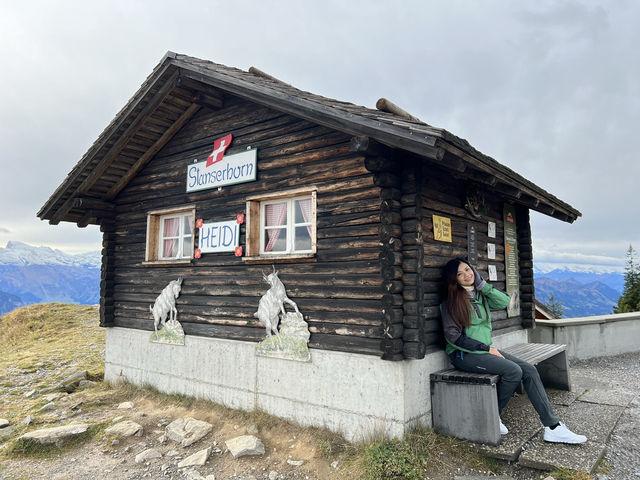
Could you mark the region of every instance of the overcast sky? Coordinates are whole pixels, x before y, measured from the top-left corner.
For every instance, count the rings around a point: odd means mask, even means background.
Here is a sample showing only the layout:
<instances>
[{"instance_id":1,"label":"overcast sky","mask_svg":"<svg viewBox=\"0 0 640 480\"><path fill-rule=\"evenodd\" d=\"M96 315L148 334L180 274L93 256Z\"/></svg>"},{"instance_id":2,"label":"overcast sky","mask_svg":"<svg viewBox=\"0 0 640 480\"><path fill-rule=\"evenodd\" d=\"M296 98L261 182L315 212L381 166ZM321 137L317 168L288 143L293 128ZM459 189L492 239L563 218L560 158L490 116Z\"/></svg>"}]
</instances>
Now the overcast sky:
<instances>
[{"instance_id":1,"label":"overcast sky","mask_svg":"<svg viewBox=\"0 0 640 480\"><path fill-rule=\"evenodd\" d=\"M622 266L629 243L640 249L639 203L636 194L640 180L640 134L640 2L634 1L385 1L133 1L0 1L0 124L0 247L13 240L75 252L100 249L101 236L96 226L79 229L73 224L50 225L36 218L36 213L119 110L123 107L168 50L247 70L253 65L301 89L373 108L377 99L384 96L433 126L443 127L581 211L583 216L572 225L533 212L534 256L536 263L556 262Z\"/></svg>"}]
</instances>

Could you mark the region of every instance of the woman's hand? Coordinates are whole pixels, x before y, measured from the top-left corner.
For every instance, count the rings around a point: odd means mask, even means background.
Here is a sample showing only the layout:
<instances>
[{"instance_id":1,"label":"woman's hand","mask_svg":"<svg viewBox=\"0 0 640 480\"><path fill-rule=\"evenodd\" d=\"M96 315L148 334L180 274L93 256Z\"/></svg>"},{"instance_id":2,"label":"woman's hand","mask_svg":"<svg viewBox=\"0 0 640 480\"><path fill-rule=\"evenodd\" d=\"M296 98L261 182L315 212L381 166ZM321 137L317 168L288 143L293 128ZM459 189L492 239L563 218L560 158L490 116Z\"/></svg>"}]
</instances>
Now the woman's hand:
<instances>
[{"instance_id":1,"label":"woman's hand","mask_svg":"<svg viewBox=\"0 0 640 480\"><path fill-rule=\"evenodd\" d=\"M469 265L472 270L474 274L474 285L475 289L479 291L483 289L485 287L486 283L486 282L482 277L475 266L474 266L470 264Z\"/></svg>"},{"instance_id":2,"label":"woman's hand","mask_svg":"<svg viewBox=\"0 0 640 480\"><path fill-rule=\"evenodd\" d=\"M493 355L497 356L501 358L504 358L502 354L496 348L491 346L489 350L489 353Z\"/></svg>"}]
</instances>

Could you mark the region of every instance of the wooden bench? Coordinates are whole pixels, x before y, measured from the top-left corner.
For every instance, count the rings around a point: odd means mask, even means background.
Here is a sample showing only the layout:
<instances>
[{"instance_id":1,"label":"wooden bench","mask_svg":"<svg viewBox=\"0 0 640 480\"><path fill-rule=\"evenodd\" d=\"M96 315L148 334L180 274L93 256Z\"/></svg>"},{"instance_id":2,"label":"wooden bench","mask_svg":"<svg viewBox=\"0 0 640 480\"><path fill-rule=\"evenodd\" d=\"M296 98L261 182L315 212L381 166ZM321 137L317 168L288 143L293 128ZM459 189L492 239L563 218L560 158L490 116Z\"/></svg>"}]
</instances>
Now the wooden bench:
<instances>
[{"instance_id":1,"label":"wooden bench","mask_svg":"<svg viewBox=\"0 0 640 480\"><path fill-rule=\"evenodd\" d=\"M433 426L435 431L467 440L495 445L500 444L499 419L496 388L500 376L495 374L479 374L460 371L452 367L438 372L432 373L430 377L431 391L431 403ZM566 345L525 343L513 345L501 350L535 365L545 386L570 391L570 381L568 360L566 354Z\"/></svg>"}]
</instances>

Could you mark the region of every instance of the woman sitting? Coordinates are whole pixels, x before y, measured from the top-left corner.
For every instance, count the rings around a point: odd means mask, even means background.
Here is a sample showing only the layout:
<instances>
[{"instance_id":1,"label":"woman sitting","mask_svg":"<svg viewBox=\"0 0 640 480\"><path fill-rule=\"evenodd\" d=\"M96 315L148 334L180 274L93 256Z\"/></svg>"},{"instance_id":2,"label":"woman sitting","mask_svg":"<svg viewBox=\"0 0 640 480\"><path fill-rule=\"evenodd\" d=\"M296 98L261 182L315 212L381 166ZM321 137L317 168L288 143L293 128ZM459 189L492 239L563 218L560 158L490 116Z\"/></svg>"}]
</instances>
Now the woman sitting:
<instances>
[{"instance_id":1,"label":"woman sitting","mask_svg":"<svg viewBox=\"0 0 640 480\"><path fill-rule=\"evenodd\" d=\"M490 309L505 309L511 300L508 296L485 281L474 267L464 260L454 258L445 265L443 276L443 302L441 306L441 315L445 337L447 342L446 351L452 363L457 369L469 372L499 374L500 380L497 385L498 407L500 414L507 404L515 390L522 380L526 392L544 427L544 440L550 442L577 444L586 442L588 438L570 431L556 416L549 401L536 368L530 364L493 347L491 335L492 330ZM509 431L500 419L500 433L505 436Z\"/></svg>"}]
</instances>

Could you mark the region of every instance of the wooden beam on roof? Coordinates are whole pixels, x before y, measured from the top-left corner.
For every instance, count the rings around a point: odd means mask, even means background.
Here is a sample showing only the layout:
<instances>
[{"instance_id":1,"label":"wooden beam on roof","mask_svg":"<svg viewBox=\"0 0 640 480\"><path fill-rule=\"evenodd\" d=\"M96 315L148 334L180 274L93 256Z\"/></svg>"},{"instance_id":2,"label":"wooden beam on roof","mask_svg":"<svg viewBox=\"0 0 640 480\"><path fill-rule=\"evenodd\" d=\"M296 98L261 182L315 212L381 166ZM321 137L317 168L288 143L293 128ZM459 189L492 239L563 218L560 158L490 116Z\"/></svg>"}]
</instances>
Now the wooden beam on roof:
<instances>
[{"instance_id":1,"label":"wooden beam on roof","mask_svg":"<svg viewBox=\"0 0 640 480\"><path fill-rule=\"evenodd\" d=\"M213 110L222 108L224 104L223 100L220 98L211 96L204 93L197 94L196 102L201 105L213 109Z\"/></svg>"},{"instance_id":2,"label":"wooden beam on roof","mask_svg":"<svg viewBox=\"0 0 640 480\"><path fill-rule=\"evenodd\" d=\"M83 228L87 227L90 222L91 218L94 217L94 212L90 209L85 212L85 213L81 219L76 223L79 228Z\"/></svg>"},{"instance_id":3,"label":"wooden beam on roof","mask_svg":"<svg viewBox=\"0 0 640 480\"><path fill-rule=\"evenodd\" d=\"M115 205L111 202L109 202L99 199L91 197L73 197L72 208L76 208L89 209L95 208L107 211L111 211L115 209Z\"/></svg>"},{"instance_id":4,"label":"wooden beam on roof","mask_svg":"<svg viewBox=\"0 0 640 480\"><path fill-rule=\"evenodd\" d=\"M495 190L508 196L515 199L520 199L523 193L520 189L504 183L500 183L494 187Z\"/></svg>"},{"instance_id":5,"label":"wooden beam on roof","mask_svg":"<svg viewBox=\"0 0 640 480\"><path fill-rule=\"evenodd\" d=\"M409 131L400 132L396 127L362 116L353 115L346 112L339 111L330 106L292 95L270 88L234 78L176 60L174 64L184 69L183 76L224 90L234 95L293 115L311 122L341 131L351 135L364 135L374 137L383 144L388 144L395 148L399 148L432 159L437 159L442 153L440 148L435 147L437 137L431 134Z\"/></svg>"},{"instance_id":6,"label":"wooden beam on roof","mask_svg":"<svg viewBox=\"0 0 640 480\"><path fill-rule=\"evenodd\" d=\"M184 125L197 111L201 108L199 104L195 103L190 106L185 111L162 135L136 162L128 171L107 193L105 198L112 201L118 194L129 182L155 155Z\"/></svg>"},{"instance_id":7,"label":"wooden beam on roof","mask_svg":"<svg viewBox=\"0 0 640 480\"><path fill-rule=\"evenodd\" d=\"M443 154L442 163L445 167L456 172L460 173L464 172L467 168L467 163L465 162L459 157L443 150Z\"/></svg>"},{"instance_id":8,"label":"wooden beam on roof","mask_svg":"<svg viewBox=\"0 0 640 480\"><path fill-rule=\"evenodd\" d=\"M179 72L177 69L171 76L138 114L134 120L119 137L116 141L103 156L96 166L92 168L87 176L76 189L76 195L86 193L87 190L91 188L111 164L112 160L117 154L135 134L145 119L146 115L158 108L173 88L178 84ZM73 197L69 197L63 204L51 217L50 223L55 224L65 217L72 207Z\"/></svg>"},{"instance_id":9,"label":"wooden beam on roof","mask_svg":"<svg viewBox=\"0 0 640 480\"><path fill-rule=\"evenodd\" d=\"M382 144L367 136L353 136L350 141L349 150L354 153L360 153L364 155L386 157L390 158L394 156L396 151L388 146Z\"/></svg>"},{"instance_id":10,"label":"wooden beam on roof","mask_svg":"<svg viewBox=\"0 0 640 480\"><path fill-rule=\"evenodd\" d=\"M483 171L476 170L474 169L472 176L473 179L478 181L490 187L494 187L497 185L498 181L497 177L493 175Z\"/></svg>"},{"instance_id":11,"label":"wooden beam on roof","mask_svg":"<svg viewBox=\"0 0 640 480\"><path fill-rule=\"evenodd\" d=\"M399 116L408 120L422 123L421 120L413 116L409 113L400 107L389 100L385 98L380 98L376 103L376 108L381 111L393 114Z\"/></svg>"},{"instance_id":12,"label":"wooden beam on roof","mask_svg":"<svg viewBox=\"0 0 640 480\"><path fill-rule=\"evenodd\" d=\"M49 216L50 213L68 190L68 188L62 188L66 185L72 185L84 171L82 168L74 168L67 178L50 197L38 213L37 216L43 220L49 218L49 223L55 224L59 223L59 220L52 222L54 212ZM141 92L136 96L136 100L131 99L129 102L117 116L107 128L112 132L117 131L148 93L154 87L155 83L148 80L141 86ZM85 162L89 155L89 158L106 145L111 137L102 133L95 143L90 147L89 151L85 154L76 167ZM161 78L169 69L174 67L171 63L167 63L163 61L163 65L152 72L156 79Z\"/></svg>"},{"instance_id":13,"label":"wooden beam on roof","mask_svg":"<svg viewBox=\"0 0 640 480\"><path fill-rule=\"evenodd\" d=\"M253 66L251 66L248 71L248 72L261 77L274 81L281 83L288 86L292 86L291 85L265 72Z\"/></svg>"}]
</instances>

